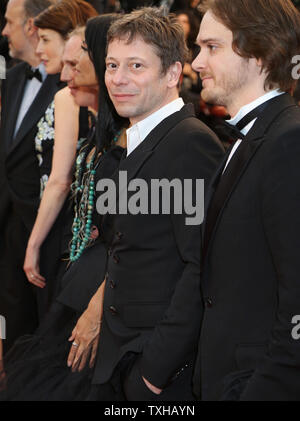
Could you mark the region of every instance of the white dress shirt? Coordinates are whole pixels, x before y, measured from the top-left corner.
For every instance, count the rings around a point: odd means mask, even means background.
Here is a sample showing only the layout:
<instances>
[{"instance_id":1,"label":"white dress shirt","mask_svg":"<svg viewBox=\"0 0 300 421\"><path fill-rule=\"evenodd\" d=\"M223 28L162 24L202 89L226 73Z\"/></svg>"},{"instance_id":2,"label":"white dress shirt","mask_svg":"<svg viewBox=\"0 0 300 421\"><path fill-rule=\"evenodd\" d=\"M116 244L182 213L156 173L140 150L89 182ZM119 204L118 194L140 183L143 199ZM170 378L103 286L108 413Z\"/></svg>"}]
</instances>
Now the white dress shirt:
<instances>
[{"instance_id":1,"label":"white dress shirt","mask_svg":"<svg viewBox=\"0 0 300 421\"><path fill-rule=\"evenodd\" d=\"M228 123L232 125L237 125L240 120L257 107L267 101L280 95L284 93L278 89L277 90L273 90L262 96L258 98L252 102L242 107L233 119L227 120L227 124ZM224 173L231 159L242 141L242 139L238 139L234 145L226 163L223 173ZM246 136L250 130L253 126L257 118L254 118L250 123L241 130L241 133Z\"/></svg>"},{"instance_id":2,"label":"white dress shirt","mask_svg":"<svg viewBox=\"0 0 300 421\"><path fill-rule=\"evenodd\" d=\"M14 138L17 132L20 127L25 115L30 107L41 87L42 83L35 77L30 80L29 78L25 85L22 101L20 107L18 116L16 122L14 133ZM40 66L32 69L34 70L39 69L42 76L42 81L46 80L47 74L43 64L38 65Z\"/></svg>"},{"instance_id":3,"label":"white dress shirt","mask_svg":"<svg viewBox=\"0 0 300 421\"><path fill-rule=\"evenodd\" d=\"M137 123L131 127L126 131L127 139L127 156L132 153L134 149L142 143L142 142L155 127L172 114L179 111L184 105L182 98L178 98L158 110L143 120Z\"/></svg>"}]
</instances>

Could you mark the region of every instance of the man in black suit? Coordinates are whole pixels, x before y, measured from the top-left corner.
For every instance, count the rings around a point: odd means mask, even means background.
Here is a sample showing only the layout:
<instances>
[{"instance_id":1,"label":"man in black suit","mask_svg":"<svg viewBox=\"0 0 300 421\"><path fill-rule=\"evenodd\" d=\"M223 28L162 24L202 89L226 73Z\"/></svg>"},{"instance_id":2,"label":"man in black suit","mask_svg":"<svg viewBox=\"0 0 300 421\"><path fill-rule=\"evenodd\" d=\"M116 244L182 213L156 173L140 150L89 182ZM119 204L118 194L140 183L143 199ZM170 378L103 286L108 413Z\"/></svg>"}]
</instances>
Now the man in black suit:
<instances>
[{"instance_id":1,"label":"man in black suit","mask_svg":"<svg viewBox=\"0 0 300 421\"><path fill-rule=\"evenodd\" d=\"M300 31L300 15L289 0L210 0L204 4L204 16L198 37L201 52L192 65L200 73L203 83L202 97L206 101L226 107L231 117L229 124L240 131L237 142L229 152L212 180L204 225L201 286L205 307L201 330L194 382L196 394L204 400L300 400L300 343L295 331L300 309L299 251L300 247L300 197L299 193L300 167L300 112L289 93L295 86L292 58L299 53Z\"/></svg>"},{"instance_id":2,"label":"man in black suit","mask_svg":"<svg viewBox=\"0 0 300 421\"><path fill-rule=\"evenodd\" d=\"M108 47L106 63L106 84L111 98L119 115L130 118L131 126L127 131L127 150L114 179L119 193L116 201L108 199L108 215L104 216L103 233L110 244L103 305L103 314L94 383L117 385L121 374L125 397L129 400L176 399L193 399L191 384L192 365L195 354L200 323L199 265L201 209L203 202L199 185L203 179L207 183L224 151L214 133L194 117L193 106L184 104L178 96L178 83L186 53L183 32L177 22L161 15L156 8L144 8L121 18L112 25L108 35ZM175 184L175 196L171 192L169 201L165 189L156 202L154 185L158 181ZM97 202L97 211L105 214L106 206L100 195ZM185 182L193 182L190 191L186 190ZM129 182L128 201L124 192L127 188ZM80 344L75 335L75 349ZM99 191L104 187L101 183L96 187ZM194 210L189 207L193 198ZM181 194L181 186L186 193Z\"/></svg>"},{"instance_id":3,"label":"man in black suit","mask_svg":"<svg viewBox=\"0 0 300 421\"><path fill-rule=\"evenodd\" d=\"M17 337L25 333L30 333L37 326L36 300L34 292L23 271L24 257L27 241L35 219L39 200L40 185L38 163L35 152L34 141L37 130L37 123L45 111L58 87L59 75L47 76L35 51L38 42L37 31L33 24L34 17L51 4L51 0L9 0L6 12L6 24L3 30L2 34L8 38L10 53L11 57L24 61L7 71L7 77L2 86L1 97L2 103L0 137L0 189L1 193L0 214L0 314L6 318L6 339L3 344L6 352Z\"/></svg>"}]
</instances>

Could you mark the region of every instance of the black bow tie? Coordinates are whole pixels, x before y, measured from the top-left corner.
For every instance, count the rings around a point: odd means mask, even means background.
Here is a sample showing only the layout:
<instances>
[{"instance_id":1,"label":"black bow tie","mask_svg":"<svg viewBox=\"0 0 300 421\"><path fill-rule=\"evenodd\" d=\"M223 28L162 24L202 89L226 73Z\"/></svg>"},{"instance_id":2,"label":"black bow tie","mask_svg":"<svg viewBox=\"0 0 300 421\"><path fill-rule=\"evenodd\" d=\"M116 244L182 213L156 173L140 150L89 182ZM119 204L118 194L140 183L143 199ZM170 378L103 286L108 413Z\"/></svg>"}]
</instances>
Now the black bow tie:
<instances>
[{"instance_id":1,"label":"black bow tie","mask_svg":"<svg viewBox=\"0 0 300 421\"><path fill-rule=\"evenodd\" d=\"M41 83L42 81L42 76L39 69L37 69L33 70L30 66L27 66L25 72L27 80L28 79L32 80L34 78L38 79Z\"/></svg>"},{"instance_id":2,"label":"black bow tie","mask_svg":"<svg viewBox=\"0 0 300 421\"><path fill-rule=\"evenodd\" d=\"M243 117L236 125L237 126L232 125L225 121L216 124L215 129L216 132L223 141L227 141L230 140L235 141L239 139L243 139L245 136L241 132L245 127L255 119L258 118L261 113L266 109L269 104L269 100L268 100L258 106L250 112Z\"/></svg>"},{"instance_id":3,"label":"black bow tie","mask_svg":"<svg viewBox=\"0 0 300 421\"><path fill-rule=\"evenodd\" d=\"M225 142L231 141L233 142L239 139L243 139L245 137L236 126L230 124L224 120L215 125L214 130L220 138L223 141L227 141Z\"/></svg>"}]
</instances>

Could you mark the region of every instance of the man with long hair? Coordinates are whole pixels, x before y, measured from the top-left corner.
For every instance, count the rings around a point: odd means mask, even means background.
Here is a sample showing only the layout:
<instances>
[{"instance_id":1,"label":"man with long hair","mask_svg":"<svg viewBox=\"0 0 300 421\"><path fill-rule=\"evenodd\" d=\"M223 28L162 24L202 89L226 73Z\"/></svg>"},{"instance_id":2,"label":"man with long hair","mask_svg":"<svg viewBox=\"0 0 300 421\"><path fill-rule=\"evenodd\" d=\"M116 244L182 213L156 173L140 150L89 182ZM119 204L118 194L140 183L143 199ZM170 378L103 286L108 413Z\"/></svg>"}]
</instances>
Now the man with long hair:
<instances>
[{"instance_id":1,"label":"man with long hair","mask_svg":"<svg viewBox=\"0 0 300 421\"><path fill-rule=\"evenodd\" d=\"M229 152L214 178L208 197L209 203L204 228L201 285L205 307L201 330L197 363L194 379L196 394L204 400L300 400L300 342L293 333L295 316L299 314L300 291L299 272L300 227L299 223L300 205L299 185L300 175L300 111L290 94L296 85L293 57L300 53L300 15L290 0L209 0L202 3L204 15L197 40L201 50L193 65L194 70L199 71L203 84L202 98L209 103L225 106L232 119L227 123L237 130L237 141Z\"/></svg>"}]
</instances>

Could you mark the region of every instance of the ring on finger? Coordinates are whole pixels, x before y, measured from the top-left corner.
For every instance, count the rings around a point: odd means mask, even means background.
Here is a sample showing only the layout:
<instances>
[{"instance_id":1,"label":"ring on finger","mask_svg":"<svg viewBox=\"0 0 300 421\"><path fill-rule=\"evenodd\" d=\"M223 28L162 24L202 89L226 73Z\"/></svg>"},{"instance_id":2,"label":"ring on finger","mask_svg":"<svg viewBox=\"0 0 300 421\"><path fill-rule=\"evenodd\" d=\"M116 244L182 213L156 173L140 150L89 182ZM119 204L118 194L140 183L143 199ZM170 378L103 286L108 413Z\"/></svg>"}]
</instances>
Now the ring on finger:
<instances>
[{"instance_id":1,"label":"ring on finger","mask_svg":"<svg viewBox=\"0 0 300 421\"><path fill-rule=\"evenodd\" d=\"M77 344L74 340L72 343L72 346L77 347L80 345L78 344Z\"/></svg>"}]
</instances>

